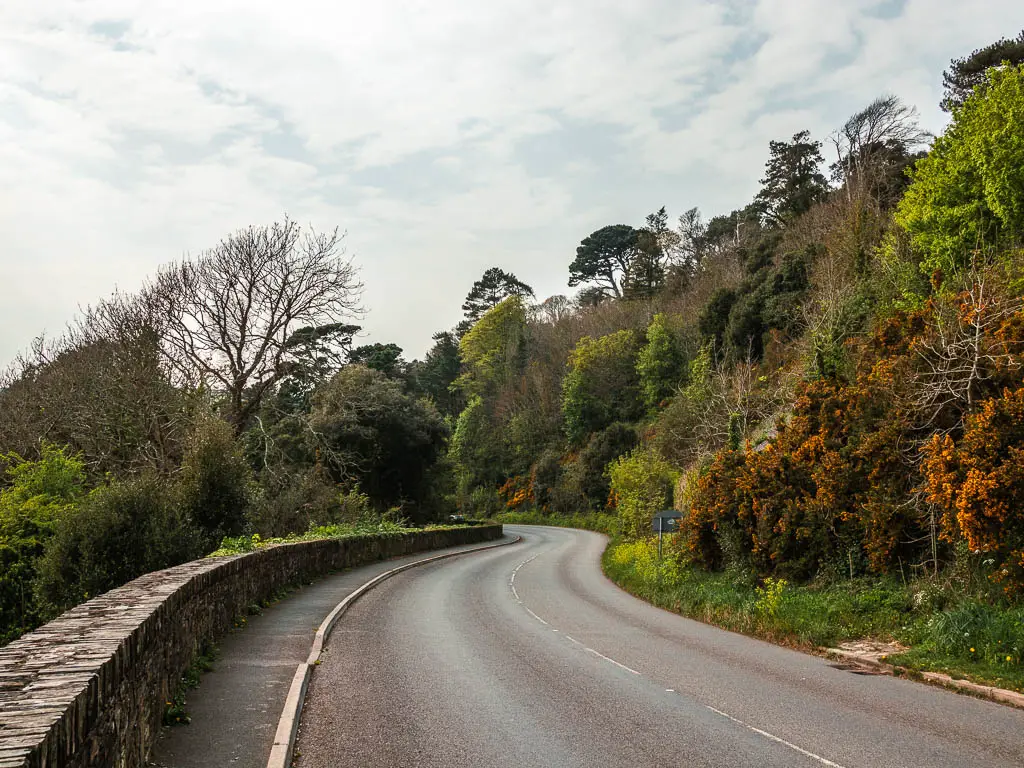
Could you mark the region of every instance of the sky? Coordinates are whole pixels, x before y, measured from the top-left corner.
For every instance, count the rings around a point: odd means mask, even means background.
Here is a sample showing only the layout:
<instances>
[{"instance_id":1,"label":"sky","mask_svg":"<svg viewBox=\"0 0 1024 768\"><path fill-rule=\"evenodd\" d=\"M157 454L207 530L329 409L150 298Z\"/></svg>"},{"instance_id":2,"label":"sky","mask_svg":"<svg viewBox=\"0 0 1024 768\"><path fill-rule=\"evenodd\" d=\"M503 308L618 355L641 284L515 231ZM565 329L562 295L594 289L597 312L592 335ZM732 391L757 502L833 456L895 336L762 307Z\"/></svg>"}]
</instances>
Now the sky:
<instances>
[{"instance_id":1,"label":"sky","mask_svg":"<svg viewBox=\"0 0 1024 768\"><path fill-rule=\"evenodd\" d=\"M707 217L743 206L756 193L771 139L785 139L806 128L820 140L883 92L919 107L924 128L941 133L941 74L948 61L1024 28L1024 5L1017 0L382 0L2 0L0 18L0 366L41 333L57 335L81 308L119 289L133 291L162 264L200 253L239 228L289 217L319 229L340 228L365 286L362 342L396 342L412 357L423 356L434 332L457 324L464 295L486 268L497 265L533 286L539 298L567 292L568 266L582 237L609 223L643 224L645 215L665 205L672 217L698 205Z\"/></svg>"}]
</instances>

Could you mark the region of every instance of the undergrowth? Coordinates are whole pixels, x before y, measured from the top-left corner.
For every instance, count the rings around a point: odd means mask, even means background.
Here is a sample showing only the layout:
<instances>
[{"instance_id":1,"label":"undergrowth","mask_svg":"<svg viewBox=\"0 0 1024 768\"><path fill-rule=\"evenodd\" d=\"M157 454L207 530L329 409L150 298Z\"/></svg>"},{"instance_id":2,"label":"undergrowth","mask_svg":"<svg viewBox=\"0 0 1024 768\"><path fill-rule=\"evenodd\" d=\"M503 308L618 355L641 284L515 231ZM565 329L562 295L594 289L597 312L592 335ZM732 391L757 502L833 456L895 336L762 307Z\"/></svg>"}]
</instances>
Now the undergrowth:
<instances>
[{"instance_id":1,"label":"undergrowth","mask_svg":"<svg viewBox=\"0 0 1024 768\"><path fill-rule=\"evenodd\" d=\"M826 584L795 585L781 579L760 580L739 571L710 573L682 565L670 557L658 560L656 538L628 542L614 539L603 556L603 568L608 577L625 590L657 606L734 631L809 650L857 640L897 641L910 649L886 660L913 670L936 671L1010 689L1024 690L1024 607L987 603L972 595L965 596L958 586L927 577L905 583L892 579L863 577Z\"/></svg>"},{"instance_id":2,"label":"undergrowth","mask_svg":"<svg viewBox=\"0 0 1024 768\"><path fill-rule=\"evenodd\" d=\"M192 660L182 676L177 687L170 700L165 703L163 722L165 726L183 725L191 722L191 717L186 709L187 703L186 696L187 692L199 686L202 674L213 670L213 664L218 654L218 649L216 645L209 643L202 647Z\"/></svg>"},{"instance_id":3,"label":"undergrowth","mask_svg":"<svg viewBox=\"0 0 1024 768\"><path fill-rule=\"evenodd\" d=\"M368 518L352 523L344 523L311 526L306 532L290 534L284 537L263 538L257 533L250 536L226 537L222 540L219 548L206 557L216 557L241 554L255 551L273 545L325 539L337 539L376 534L398 534L411 532L417 530L441 530L462 527L462 525L433 525L422 528L412 528L403 520Z\"/></svg>"}]
</instances>

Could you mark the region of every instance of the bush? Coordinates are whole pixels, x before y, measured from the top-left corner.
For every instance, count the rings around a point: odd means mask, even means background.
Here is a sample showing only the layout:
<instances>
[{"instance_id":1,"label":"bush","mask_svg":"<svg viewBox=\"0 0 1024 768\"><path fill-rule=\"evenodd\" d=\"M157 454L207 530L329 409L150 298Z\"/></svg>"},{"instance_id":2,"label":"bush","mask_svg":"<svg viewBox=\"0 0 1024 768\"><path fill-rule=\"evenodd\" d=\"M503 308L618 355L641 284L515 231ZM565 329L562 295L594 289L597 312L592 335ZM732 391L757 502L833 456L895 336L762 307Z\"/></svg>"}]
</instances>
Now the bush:
<instances>
[{"instance_id":1,"label":"bush","mask_svg":"<svg viewBox=\"0 0 1024 768\"><path fill-rule=\"evenodd\" d=\"M934 435L925 452L924 469L928 499L944 512L942 523L944 537L951 542L964 538L970 549L994 558L996 568L993 578L1010 593L1024 593L1024 511L1020 501L1024 493L1024 388L1005 392L1003 397L986 399L976 413L968 417L965 432L958 444L949 436Z\"/></svg>"},{"instance_id":2,"label":"bush","mask_svg":"<svg viewBox=\"0 0 1024 768\"><path fill-rule=\"evenodd\" d=\"M7 465L6 472L10 485L0 492L0 646L40 624L41 618L31 587L36 572L37 562L58 523L74 511L74 503L83 493L85 474L82 460L53 445L43 444L39 461L26 461L14 453L0 458Z\"/></svg>"},{"instance_id":3,"label":"bush","mask_svg":"<svg viewBox=\"0 0 1024 768\"><path fill-rule=\"evenodd\" d=\"M247 513L253 497L253 481L252 474L235 439L233 428L221 419L203 416L197 423L187 446L177 485L183 513L204 533L206 549L212 548L221 538L241 534L247 519Z\"/></svg>"},{"instance_id":4,"label":"bush","mask_svg":"<svg viewBox=\"0 0 1024 768\"><path fill-rule=\"evenodd\" d=\"M591 433L605 428L617 421L633 421L642 416L644 409L640 398L639 383L636 367L638 347L636 334L630 330L622 330L596 339L586 336L581 339L569 357L569 371L563 380L562 401L566 432L570 442L579 445Z\"/></svg>"},{"instance_id":5,"label":"bush","mask_svg":"<svg viewBox=\"0 0 1024 768\"><path fill-rule=\"evenodd\" d=\"M339 523L350 523L360 519L371 513L373 506L371 500L357 488L346 491L326 477L324 473L314 469L302 474L285 478L280 487L268 489L261 498L251 506L248 518L248 527L266 537L278 537L307 530L312 526Z\"/></svg>"},{"instance_id":6,"label":"bush","mask_svg":"<svg viewBox=\"0 0 1024 768\"><path fill-rule=\"evenodd\" d=\"M639 448L609 465L611 492L621 522L622 533L628 538L637 539L649 534L652 516L670 505L674 486L679 473L651 449Z\"/></svg>"},{"instance_id":7,"label":"bush","mask_svg":"<svg viewBox=\"0 0 1024 768\"><path fill-rule=\"evenodd\" d=\"M143 574L195 559L203 553L203 534L195 527L164 479L154 475L146 475L132 481L116 483L94 490L82 501L74 512L61 519L39 562L34 592L45 615L52 617L83 601L121 585Z\"/></svg>"}]
</instances>

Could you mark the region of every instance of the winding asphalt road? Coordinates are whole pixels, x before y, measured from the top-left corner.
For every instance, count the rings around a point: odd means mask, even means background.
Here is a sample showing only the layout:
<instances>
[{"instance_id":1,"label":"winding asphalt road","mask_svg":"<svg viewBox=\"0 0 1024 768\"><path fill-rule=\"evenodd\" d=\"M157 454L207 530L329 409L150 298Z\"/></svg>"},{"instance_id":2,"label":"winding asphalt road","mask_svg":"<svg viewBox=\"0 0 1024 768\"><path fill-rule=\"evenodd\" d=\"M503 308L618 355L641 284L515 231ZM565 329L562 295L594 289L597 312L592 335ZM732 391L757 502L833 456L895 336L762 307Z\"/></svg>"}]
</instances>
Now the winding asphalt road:
<instances>
[{"instance_id":1,"label":"winding asphalt road","mask_svg":"<svg viewBox=\"0 0 1024 768\"><path fill-rule=\"evenodd\" d=\"M321 665L314 672L300 726L297 768L404 766L415 768L705 766L820 766L910 768L1024 766L1024 712L904 680L854 673L826 661L704 625L649 606L614 587L599 570L604 537L577 530L506 526L506 531L523 536L523 543L443 561L399 574L357 601L334 629Z\"/></svg>"}]
</instances>

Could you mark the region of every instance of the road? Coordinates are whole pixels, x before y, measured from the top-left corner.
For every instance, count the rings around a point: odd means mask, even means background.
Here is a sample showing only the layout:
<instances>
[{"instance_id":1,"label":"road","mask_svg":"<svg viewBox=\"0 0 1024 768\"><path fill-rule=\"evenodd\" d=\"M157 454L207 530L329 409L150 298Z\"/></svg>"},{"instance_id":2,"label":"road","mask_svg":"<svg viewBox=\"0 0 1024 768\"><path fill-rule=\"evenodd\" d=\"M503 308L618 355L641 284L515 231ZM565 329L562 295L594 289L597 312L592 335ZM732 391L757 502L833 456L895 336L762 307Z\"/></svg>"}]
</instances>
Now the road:
<instances>
[{"instance_id":1,"label":"road","mask_svg":"<svg viewBox=\"0 0 1024 768\"><path fill-rule=\"evenodd\" d=\"M410 768L515 767L756 766L879 768L1023 766L1024 762L1024 712L901 679L854 673L825 660L727 632L659 610L620 591L599 570L603 536L565 529L506 526L506 531L523 536L521 543L410 570L386 582L356 603L335 627L321 665L314 672L300 726L297 768L404 766Z\"/></svg>"}]
</instances>

